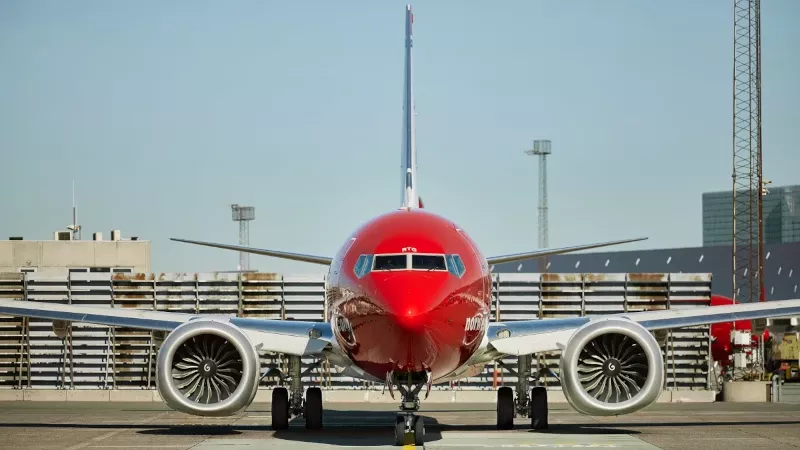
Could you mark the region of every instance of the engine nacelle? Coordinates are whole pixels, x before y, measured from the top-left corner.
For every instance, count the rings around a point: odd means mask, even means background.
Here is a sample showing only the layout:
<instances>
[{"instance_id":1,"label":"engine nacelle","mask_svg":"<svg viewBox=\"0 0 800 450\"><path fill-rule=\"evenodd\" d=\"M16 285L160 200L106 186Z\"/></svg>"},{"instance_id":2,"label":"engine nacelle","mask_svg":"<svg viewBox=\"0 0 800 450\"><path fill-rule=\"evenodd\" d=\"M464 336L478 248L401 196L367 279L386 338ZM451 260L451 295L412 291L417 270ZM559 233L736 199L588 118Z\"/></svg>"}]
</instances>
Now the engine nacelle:
<instances>
[{"instance_id":1,"label":"engine nacelle","mask_svg":"<svg viewBox=\"0 0 800 450\"><path fill-rule=\"evenodd\" d=\"M660 348L664 347L666 345L668 336L668 330L664 329L660 330L652 331L651 333L656 340L656 341Z\"/></svg>"},{"instance_id":2,"label":"engine nacelle","mask_svg":"<svg viewBox=\"0 0 800 450\"><path fill-rule=\"evenodd\" d=\"M560 365L562 389L568 401L574 409L583 414L601 416L628 414L647 406L656 401L662 391L665 376L661 350L653 334L640 325L629 320L616 318L588 323L577 330L570 339L561 355Z\"/></svg>"},{"instance_id":3,"label":"engine nacelle","mask_svg":"<svg viewBox=\"0 0 800 450\"><path fill-rule=\"evenodd\" d=\"M248 406L253 400L256 394L260 377L260 362L257 352L245 334L237 327L229 323L204 319L187 322L177 327L168 335L159 349L156 371L156 382L159 393L168 406L176 410L195 415L206 416L223 416L233 414Z\"/></svg>"}]
</instances>

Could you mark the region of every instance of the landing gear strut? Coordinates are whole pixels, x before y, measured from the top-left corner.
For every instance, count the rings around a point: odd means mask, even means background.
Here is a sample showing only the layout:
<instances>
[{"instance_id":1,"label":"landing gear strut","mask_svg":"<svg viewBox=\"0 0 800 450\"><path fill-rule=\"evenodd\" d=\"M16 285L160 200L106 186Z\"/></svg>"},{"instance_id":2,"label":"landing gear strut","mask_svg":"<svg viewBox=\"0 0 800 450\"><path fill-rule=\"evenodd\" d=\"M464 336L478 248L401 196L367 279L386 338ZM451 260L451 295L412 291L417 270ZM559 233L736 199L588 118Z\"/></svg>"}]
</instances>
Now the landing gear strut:
<instances>
[{"instance_id":1,"label":"landing gear strut","mask_svg":"<svg viewBox=\"0 0 800 450\"><path fill-rule=\"evenodd\" d=\"M396 446L402 446L406 444L405 440L407 434L413 434L414 441L414 445L420 446L424 445L424 437L425 433L424 418L414 414L420 409L420 402L418 394L423 387L427 385L426 398L430 390L430 373L414 373L412 374L404 374L396 376L392 374L387 375L387 384L390 389L390 395L394 398L393 392L391 389L392 384L396 383L399 391L402 396L402 401L400 407L400 412L396 418L394 434Z\"/></svg>"},{"instance_id":2,"label":"landing gear strut","mask_svg":"<svg viewBox=\"0 0 800 450\"><path fill-rule=\"evenodd\" d=\"M321 389L317 387L309 387L306 391L305 402L303 396L301 365L301 360L299 356L289 356L289 377L281 377L290 380L291 397L286 387L275 387L272 392L272 401L271 408L272 428L276 430L288 430L289 420L292 417L304 416L307 429L322 429L322 416L323 406ZM311 371L313 366L306 370Z\"/></svg>"},{"instance_id":3,"label":"landing gear strut","mask_svg":"<svg viewBox=\"0 0 800 450\"><path fill-rule=\"evenodd\" d=\"M497 429L512 429L514 425L513 421L514 417L527 417L531 419L531 428L535 430L543 430L548 428L547 390L541 386L530 388L529 379L531 375L531 354L518 357L518 373L507 366L503 366L517 377L516 399L512 387L504 386L499 388L497 394ZM535 377L538 382L539 374ZM530 389L530 396L527 395Z\"/></svg>"}]
</instances>

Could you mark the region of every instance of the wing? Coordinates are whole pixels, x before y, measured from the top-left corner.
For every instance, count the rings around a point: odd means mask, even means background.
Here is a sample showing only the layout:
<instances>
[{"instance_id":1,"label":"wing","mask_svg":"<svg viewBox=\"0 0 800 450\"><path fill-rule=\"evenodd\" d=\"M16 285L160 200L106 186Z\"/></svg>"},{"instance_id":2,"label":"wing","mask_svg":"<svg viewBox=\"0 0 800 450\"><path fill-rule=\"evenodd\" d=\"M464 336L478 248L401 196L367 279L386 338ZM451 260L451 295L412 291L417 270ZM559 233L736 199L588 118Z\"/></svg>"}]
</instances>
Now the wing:
<instances>
[{"instance_id":1,"label":"wing","mask_svg":"<svg viewBox=\"0 0 800 450\"><path fill-rule=\"evenodd\" d=\"M90 323L103 325L151 330L171 331L180 325L189 321L201 319L214 319L228 322L246 331L253 341L254 345L264 351L303 356L318 354L330 348L333 334L329 323L286 320L275 320L256 318L245 318L227 315L193 314L107 307L57 304L40 302L0 299L0 314L60 321Z\"/></svg>"},{"instance_id":2,"label":"wing","mask_svg":"<svg viewBox=\"0 0 800 450\"><path fill-rule=\"evenodd\" d=\"M673 310L645 311L633 313L556 319L546 319L497 323L490 323L487 332L489 350L511 355L522 355L548 351L556 351L562 349L576 330L587 323L612 318L623 318L639 323L647 329L653 331L664 329L696 326L714 323L800 315L800 299L788 300Z\"/></svg>"},{"instance_id":3,"label":"wing","mask_svg":"<svg viewBox=\"0 0 800 450\"><path fill-rule=\"evenodd\" d=\"M278 251L267 249L261 249L250 247L231 245L189 240L175 238L171 238L172 241L187 243L198 245L243 252L292 260L306 262L323 265L330 265L332 261L331 257L318 256Z\"/></svg>"},{"instance_id":4,"label":"wing","mask_svg":"<svg viewBox=\"0 0 800 450\"><path fill-rule=\"evenodd\" d=\"M489 257L487 261L489 265L522 260L533 258L573 252L590 249L639 241L648 239L645 237L599 243L581 245L577 246L538 250L529 252L520 253Z\"/></svg>"}]
</instances>

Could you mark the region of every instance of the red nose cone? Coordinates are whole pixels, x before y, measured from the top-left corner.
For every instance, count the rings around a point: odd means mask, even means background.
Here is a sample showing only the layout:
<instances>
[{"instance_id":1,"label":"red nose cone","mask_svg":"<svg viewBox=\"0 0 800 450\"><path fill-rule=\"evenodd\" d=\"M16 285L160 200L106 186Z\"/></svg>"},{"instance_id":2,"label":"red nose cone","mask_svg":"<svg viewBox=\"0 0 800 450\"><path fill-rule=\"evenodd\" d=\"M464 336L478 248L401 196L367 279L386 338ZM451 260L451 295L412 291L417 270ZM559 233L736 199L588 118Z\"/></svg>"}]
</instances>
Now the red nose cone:
<instances>
[{"instance_id":1,"label":"red nose cone","mask_svg":"<svg viewBox=\"0 0 800 450\"><path fill-rule=\"evenodd\" d=\"M375 274L374 277L376 290L378 294L377 300L381 307L394 318L399 326L411 330L418 330L426 325L426 318L429 313L437 308L447 296L445 285L449 274L445 272L405 272L401 273Z\"/></svg>"},{"instance_id":2,"label":"red nose cone","mask_svg":"<svg viewBox=\"0 0 800 450\"><path fill-rule=\"evenodd\" d=\"M394 316L394 318L397 324L401 329L414 333L418 333L424 330L428 324L427 323L427 318L425 314L418 314L414 307L410 307L403 311L397 311Z\"/></svg>"},{"instance_id":3,"label":"red nose cone","mask_svg":"<svg viewBox=\"0 0 800 450\"><path fill-rule=\"evenodd\" d=\"M429 371L434 378L451 372L466 361L477 346L479 334L474 328L477 319L488 313L488 306L483 302L486 280L478 279L469 285L445 271L399 270L395 271L373 271L362 279L363 295L344 300L340 309L347 318L347 324L341 326L346 332L338 341L352 360L368 373L382 380L389 372L416 372Z\"/></svg>"},{"instance_id":4,"label":"red nose cone","mask_svg":"<svg viewBox=\"0 0 800 450\"><path fill-rule=\"evenodd\" d=\"M439 328L442 328L440 306L447 297L446 283L449 272L434 272L407 271L399 273L373 273L375 291L375 302L385 312L383 317L374 319L374 326L380 326L381 346L394 364L394 370L411 370L418 371L431 366L438 353Z\"/></svg>"}]
</instances>

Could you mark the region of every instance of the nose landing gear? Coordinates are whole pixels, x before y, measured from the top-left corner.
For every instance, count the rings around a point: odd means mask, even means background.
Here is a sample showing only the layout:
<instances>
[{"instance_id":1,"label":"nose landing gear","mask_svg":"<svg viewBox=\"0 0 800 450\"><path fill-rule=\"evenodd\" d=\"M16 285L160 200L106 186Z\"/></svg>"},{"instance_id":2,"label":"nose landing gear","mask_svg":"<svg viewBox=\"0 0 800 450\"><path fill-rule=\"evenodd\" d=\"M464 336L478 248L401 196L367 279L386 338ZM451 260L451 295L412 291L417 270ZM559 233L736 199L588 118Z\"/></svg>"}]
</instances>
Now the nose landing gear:
<instances>
[{"instance_id":1,"label":"nose landing gear","mask_svg":"<svg viewBox=\"0 0 800 450\"><path fill-rule=\"evenodd\" d=\"M415 412L419 410L420 406L419 393L424 386L427 386L426 395L426 399L430 389L431 384L430 372L424 373L412 373L399 375L391 374L387 377L388 384L396 383L402 396L402 401L400 407L400 412L396 418L394 433L394 444L397 446L412 444L419 446L424 445L425 426L423 417L415 415ZM406 378L405 384L399 380L400 377ZM394 399L392 389L390 393Z\"/></svg>"},{"instance_id":2,"label":"nose landing gear","mask_svg":"<svg viewBox=\"0 0 800 450\"><path fill-rule=\"evenodd\" d=\"M401 446L412 444L419 446L424 445L424 437L425 433L424 418L409 412L405 412L397 416L395 426L395 440L394 445Z\"/></svg>"}]
</instances>

